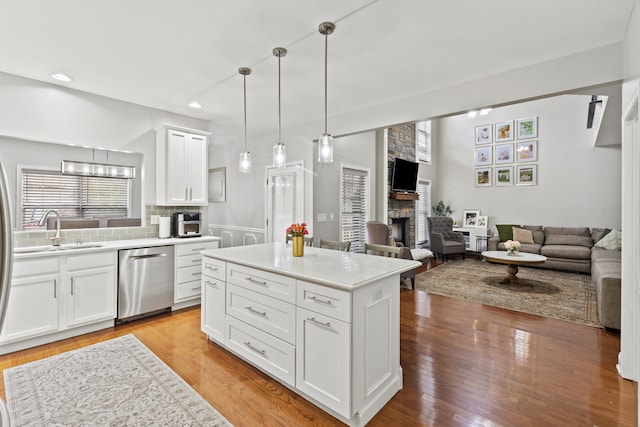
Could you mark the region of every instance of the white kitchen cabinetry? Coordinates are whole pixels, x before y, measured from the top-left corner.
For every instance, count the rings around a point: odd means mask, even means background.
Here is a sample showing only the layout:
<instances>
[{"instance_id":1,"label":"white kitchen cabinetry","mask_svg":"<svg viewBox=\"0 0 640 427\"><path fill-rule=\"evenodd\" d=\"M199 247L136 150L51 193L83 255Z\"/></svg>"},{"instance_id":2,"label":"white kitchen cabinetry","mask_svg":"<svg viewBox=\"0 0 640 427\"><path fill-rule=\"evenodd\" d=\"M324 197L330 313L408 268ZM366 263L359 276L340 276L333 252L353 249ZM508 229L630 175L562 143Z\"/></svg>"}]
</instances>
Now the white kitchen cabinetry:
<instances>
[{"instance_id":1,"label":"white kitchen cabinetry","mask_svg":"<svg viewBox=\"0 0 640 427\"><path fill-rule=\"evenodd\" d=\"M59 301L60 293L59 268L57 258L44 259L20 260L14 261L9 303L7 309L4 326L0 335L0 345L46 334L58 330L59 320Z\"/></svg>"},{"instance_id":2,"label":"white kitchen cabinetry","mask_svg":"<svg viewBox=\"0 0 640 427\"><path fill-rule=\"evenodd\" d=\"M158 139L156 154L157 158L156 171L156 204L166 206L202 206L208 204L208 158L207 151L209 133L179 128L166 127L166 132L163 138Z\"/></svg>"},{"instance_id":3,"label":"white kitchen cabinetry","mask_svg":"<svg viewBox=\"0 0 640 427\"><path fill-rule=\"evenodd\" d=\"M99 253L48 256L26 259L14 259L13 272L6 319L0 337L0 354L6 353L66 338L88 332L113 326L116 309L116 251L104 251Z\"/></svg>"},{"instance_id":4,"label":"white kitchen cabinetry","mask_svg":"<svg viewBox=\"0 0 640 427\"><path fill-rule=\"evenodd\" d=\"M198 242L175 245L175 260L174 303L177 304L182 303L179 307L185 307L189 305L195 305L200 304L202 269L202 257L200 251L218 248L218 241L198 241ZM192 303L185 303L189 301Z\"/></svg>"},{"instance_id":5,"label":"white kitchen cabinetry","mask_svg":"<svg viewBox=\"0 0 640 427\"><path fill-rule=\"evenodd\" d=\"M67 326L72 327L109 319L113 319L116 315L116 292L115 265L116 261L115 252L70 256L67 265L68 270L66 283L69 287Z\"/></svg>"},{"instance_id":6,"label":"white kitchen cabinetry","mask_svg":"<svg viewBox=\"0 0 640 427\"><path fill-rule=\"evenodd\" d=\"M364 426L402 386L402 370L400 366L399 303L400 272L417 267L415 262L307 247L304 257L295 259L291 255L291 247L283 244L268 244L226 248L203 252L203 286L202 329L210 338L289 387L297 393L350 426Z\"/></svg>"}]
</instances>

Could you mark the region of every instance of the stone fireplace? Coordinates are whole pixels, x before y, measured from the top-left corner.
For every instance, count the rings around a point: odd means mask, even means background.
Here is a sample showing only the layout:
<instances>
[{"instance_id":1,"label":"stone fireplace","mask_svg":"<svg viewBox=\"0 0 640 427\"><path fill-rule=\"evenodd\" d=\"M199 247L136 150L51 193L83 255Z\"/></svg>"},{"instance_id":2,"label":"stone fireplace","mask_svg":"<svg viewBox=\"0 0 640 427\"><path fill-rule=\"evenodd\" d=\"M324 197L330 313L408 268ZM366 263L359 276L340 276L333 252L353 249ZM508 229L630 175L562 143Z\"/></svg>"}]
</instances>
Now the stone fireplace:
<instances>
[{"instance_id":1,"label":"stone fireplace","mask_svg":"<svg viewBox=\"0 0 640 427\"><path fill-rule=\"evenodd\" d=\"M411 161L416 161L415 142L415 125L411 124L406 124L388 128L387 136L388 144L388 179L387 186L389 196L391 193L391 181L393 161L396 157ZM388 202L388 211L389 227L398 229L402 223L403 237L402 241L394 236L395 241L401 241L406 246L411 248L415 247L416 232L415 215L415 201L411 200L400 200L389 197Z\"/></svg>"}]
</instances>

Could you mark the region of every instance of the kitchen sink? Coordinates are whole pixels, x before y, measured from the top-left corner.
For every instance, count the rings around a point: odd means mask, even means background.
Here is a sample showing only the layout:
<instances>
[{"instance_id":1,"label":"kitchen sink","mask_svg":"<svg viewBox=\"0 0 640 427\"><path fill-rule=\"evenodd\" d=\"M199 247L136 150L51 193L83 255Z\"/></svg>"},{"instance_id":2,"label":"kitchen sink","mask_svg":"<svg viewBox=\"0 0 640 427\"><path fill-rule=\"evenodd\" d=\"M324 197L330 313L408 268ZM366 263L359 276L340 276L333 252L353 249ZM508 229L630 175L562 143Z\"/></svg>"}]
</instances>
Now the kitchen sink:
<instances>
[{"instance_id":1,"label":"kitchen sink","mask_svg":"<svg viewBox=\"0 0 640 427\"><path fill-rule=\"evenodd\" d=\"M91 243L80 243L76 244L69 244L58 246L48 246L34 247L14 248L14 253L19 254L31 253L52 252L71 250L78 250L96 248L103 247L103 244Z\"/></svg>"}]
</instances>

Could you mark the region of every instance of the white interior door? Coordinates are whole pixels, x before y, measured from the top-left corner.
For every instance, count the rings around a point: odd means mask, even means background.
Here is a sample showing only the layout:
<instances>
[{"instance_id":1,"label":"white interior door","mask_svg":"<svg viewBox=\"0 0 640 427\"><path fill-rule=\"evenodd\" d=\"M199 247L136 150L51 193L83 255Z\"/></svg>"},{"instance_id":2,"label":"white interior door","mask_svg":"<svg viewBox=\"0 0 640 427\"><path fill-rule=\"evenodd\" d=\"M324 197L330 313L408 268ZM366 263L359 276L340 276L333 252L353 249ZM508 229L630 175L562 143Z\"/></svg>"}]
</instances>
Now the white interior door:
<instances>
[{"instance_id":1,"label":"white interior door","mask_svg":"<svg viewBox=\"0 0 640 427\"><path fill-rule=\"evenodd\" d=\"M268 242L285 242L286 230L292 223L303 221L304 215L303 209L304 205L304 184L303 165L302 163L280 168L267 168L267 188L266 192L267 202L267 223L266 225Z\"/></svg>"}]
</instances>

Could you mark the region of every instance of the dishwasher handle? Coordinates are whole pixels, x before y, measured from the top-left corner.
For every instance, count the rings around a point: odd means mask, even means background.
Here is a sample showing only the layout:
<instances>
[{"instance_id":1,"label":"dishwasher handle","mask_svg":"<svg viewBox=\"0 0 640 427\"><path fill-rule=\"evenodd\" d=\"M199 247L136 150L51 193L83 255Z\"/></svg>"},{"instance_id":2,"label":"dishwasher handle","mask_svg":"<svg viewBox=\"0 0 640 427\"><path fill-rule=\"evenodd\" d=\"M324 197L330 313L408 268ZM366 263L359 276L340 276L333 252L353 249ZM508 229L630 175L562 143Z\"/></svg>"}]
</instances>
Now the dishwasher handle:
<instances>
[{"instance_id":1,"label":"dishwasher handle","mask_svg":"<svg viewBox=\"0 0 640 427\"><path fill-rule=\"evenodd\" d=\"M142 259L145 259L159 257L165 257L168 255L165 253L156 253L154 254L134 255L129 257L130 260L134 261Z\"/></svg>"}]
</instances>

